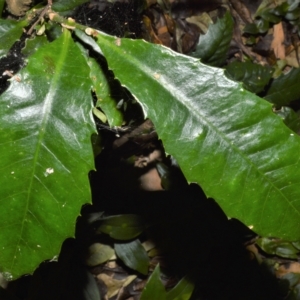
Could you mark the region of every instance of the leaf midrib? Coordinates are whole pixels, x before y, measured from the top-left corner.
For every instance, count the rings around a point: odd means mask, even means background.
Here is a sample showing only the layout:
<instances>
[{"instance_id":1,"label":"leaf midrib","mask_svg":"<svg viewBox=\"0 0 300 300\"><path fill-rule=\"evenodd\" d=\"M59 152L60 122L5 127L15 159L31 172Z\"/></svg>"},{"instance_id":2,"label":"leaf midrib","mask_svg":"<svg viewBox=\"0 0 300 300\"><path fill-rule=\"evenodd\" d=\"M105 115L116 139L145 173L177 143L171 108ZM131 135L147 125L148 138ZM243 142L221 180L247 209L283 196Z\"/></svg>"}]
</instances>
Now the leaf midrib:
<instances>
[{"instance_id":1,"label":"leaf midrib","mask_svg":"<svg viewBox=\"0 0 300 300\"><path fill-rule=\"evenodd\" d=\"M210 126L222 139L221 140L225 141L235 152L245 161L257 171L261 176L263 178L281 195L283 199L285 199L287 204L293 208L296 213L300 216L300 213L297 209L288 199L282 192L279 188L275 186L273 182L254 164L251 159L247 156L234 144L229 139L224 133L219 131L216 126L211 123L206 117L199 114L202 120L206 120L202 123L210 124ZM139 67L141 63L133 55L128 59L126 60L129 65L133 65L137 70L142 70L145 76L149 78L149 81L158 82L150 75L154 72L148 67L143 66L143 68ZM176 96L180 95L180 103L187 108L191 108L188 112L190 112L194 117L198 116L195 112L190 105L191 101L185 101L185 99L189 99L185 95L181 96L182 93L177 88L177 86L172 85L172 90L177 89ZM126 56L129 56L122 53L122 47L115 46L113 42L112 43L108 42L105 38L100 39L105 42L110 49L114 49L115 53L116 51L120 57L123 57L123 62ZM170 94L172 99L174 94L170 93L170 89L167 89L164 84L160 86L165 90L166 94ZM161 46L165 51L169 52L172 51L163 46ZM199 59L189 58L189 59L199 63ZM239 88L244 90L241 83L238 83ZM137 43L142 42L147 43L144 41L132 41ZM176 54L178 55L187 58L187 57L181 54ZM121 84L126 86L125 82L121 82ZM159 80L162 81L161 79L165 76L161 76ZM141 100L137 99L137 100L143 104ZM268 201L266 198L264 202ZM131 89L128 87L129 91ZM230 81L230 79L226 79ZM113 44L113 46L110 45Z\"/></svg>"},{"instance_id":2,"label":"leaf midrib","mask_svg":"<svg viewBox=\"0 0 300 300\"><path fill-rule=\"evenodd\" d=\"M16 260L17 251L20 246L25 225L25 220L29 210L29 206L31 198L32 192L31 194L34 179L35 177L35 173L40 152L43 138L44 138L48 121L51 114L51 110L54 100L55 95L57 91L56 87L60 77L62 73L61 73L68 50L70 42L70 38L68 30L64 30L62 34L62 39L61 44L63 45L61 53L57 62L55 66L55 70L51 80L50 81L49 89L44 101L41 124L38 131L38 138L36 144L36 148L33 160L33 166L28 187L26 202L26 207L24 211L24 215L22 219L21 225L20 236L18 241L16 244L15 252L12 258L11 270L13 270Z\"/></svg>"}]
</instances>

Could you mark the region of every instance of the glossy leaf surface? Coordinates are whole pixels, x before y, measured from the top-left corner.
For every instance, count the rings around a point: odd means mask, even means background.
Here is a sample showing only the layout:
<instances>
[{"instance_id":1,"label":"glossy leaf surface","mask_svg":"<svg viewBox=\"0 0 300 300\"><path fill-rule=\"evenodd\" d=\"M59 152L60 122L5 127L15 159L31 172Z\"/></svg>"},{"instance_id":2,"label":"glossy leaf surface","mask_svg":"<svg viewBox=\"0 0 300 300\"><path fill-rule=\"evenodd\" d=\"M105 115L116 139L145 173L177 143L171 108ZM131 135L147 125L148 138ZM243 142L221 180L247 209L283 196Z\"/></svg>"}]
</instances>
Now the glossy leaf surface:
<instances>
[{"instance_id":1,"label":"glossy leaf surface","mask_svg":"<svg viewBox=\"0 0 300 300\"><path fill-rule=\"evenodd\" d=\"M194 57L201 58L201 61L207 64L214 66L220 66L224 63L233 33L233 20L229 12L226 12L225 16L221 19L218 19L216 23L209 26L209 28L206 34L200 36L198 44L195 51L190 54Z\"/></svg>"},{"instance_id":2,"label":"glossy leaf surface","mask_svg":"<svg viewBox=\"0 0 300 300\"><path fill-rule=\"evenodd\" d=\"M300 239L300 167L299 163L300 147L300 138L283 124L282 120L272 112L272 106L266 101L243 89L241 85L226 78L223 70L203 65L196 59L178 54L162 46L149 44L143 41L134 41L127 39L119 39L102 34L98 34L98 43L116 77L127 87L142 105L146 116L153 121L167 152L175 157L189 182L199 182L208 197L216 199L228 216L238 218L255 231L264 236L276 236L294 240Z\"/></svg>"},{"instance_id":3,"label":"glossy leaf surface","mask_svg":"<svg viewBox=\"0 0 300 300\"><path fill-rule=\"evenodd\" d=\"M61 243L65 238L74 234L74 222L82 204L90 201L90 193L88 173L93 167L93 154L90 139L91 134L94 130L94 125L91 113L92 101L90 92L89 69L79 49L72 40L69 32L65 31L59 39L38 50L34 55L29 58L27 67L14 77L9 88L0 98L0 132L1 142L0 147L1 159L0 196L2 215L0 219L0 242L1 246L0 267L1 271L7 271L16 276L30 272L43 260L50 259L59 252Z\"/></svg>"},{"instance_id":4,"label":"glossy leaf surface","mask_svg":"<svg viewBox=\"0 0 300 300\"><path fill-rule=\"evenodd\" d=\"M114 244L114 248L118 257L124 262L124 264L130 268L139 272L142 274L146 275L148 274L149 258L146 251L138 239L137 239L127 243L116 243Z\"/></svg>"},{"instance_id":5,"label":"glossy leaf surface","mask_svg":"<svg viewBox=\"0 0 300 300\"><path fill-rule=\"evenodd\" d=\"M8 53L9 50L12 46L20 37L23 31L23 27L27 26L29 21L25 20L21 21L0 19L0 58Z\"/></svg>"}]
</instances>

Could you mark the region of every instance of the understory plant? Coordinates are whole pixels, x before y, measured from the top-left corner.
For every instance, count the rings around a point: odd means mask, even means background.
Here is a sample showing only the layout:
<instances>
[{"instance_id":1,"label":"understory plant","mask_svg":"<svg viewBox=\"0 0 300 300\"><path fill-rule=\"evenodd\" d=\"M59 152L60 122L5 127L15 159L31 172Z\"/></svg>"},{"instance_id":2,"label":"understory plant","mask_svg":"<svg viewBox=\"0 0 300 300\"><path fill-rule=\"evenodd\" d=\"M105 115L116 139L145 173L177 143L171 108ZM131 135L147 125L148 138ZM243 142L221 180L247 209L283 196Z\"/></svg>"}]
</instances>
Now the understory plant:
<instances>
[{"instance_id":1,"label":"understory plant","mask_svg":"<svg viewBox=\"0 0 300 300\"><path fill-rule=\"evenodd\" d=\"M111 36L95 29L89 28L63 17L64 13L80 3L58 2L50 6L32 9L19 21L0 19L0 56L4 58L10 55L13 46L26 29L27 34L22 52L26 59L24 65L18 73L12 74L8 71L10 84L0 97L0 148L1 158L0 195L2 216L0 220L0 271L10 273L15 277L33 270L39 262L54 257L59 251L61 243L65 238L74 234L74 221L82 205L91 201L88 172L94 169L94 157L90 136L97 133L92 112L110 126L121 126L124 122L124 113L111 96L106 76L101 67L90 53L94 52L105 57L108 67L123 86L127 88L142 108L145 118L151 119L167 153L175 158L188 181L199 184L207 196L215 199L229 217L236 217L262 236L283 238L291 241L300 240L300 140L296 132L286 126L281 118L273 112L273 103L270 99L284 103L285 94L271 83L264 100L255 94L262 91L271 79L271 70L250 64L243 65L250 76L241 79L233 67L225 69L214 67L224 60L232 32L232 19L228 13L209 29L213 32L224 26L228 29L226 43L215 47L219 51L209 52L213 48L201 53L201 38L195 52L188 56L173 51L163 46L151 44L145 41ZM287 83L294 92L295 82L299 77L297 69L286 76L293 78ZM262 73L267 80L251 85L252 79ZM42 12L45 19L30 27ZM103 232L114 234L104 226ZM93 93L97 99L96 105L93 100ZM297 96L295 91L289 101Z\"/></svg>"}]
</instances>

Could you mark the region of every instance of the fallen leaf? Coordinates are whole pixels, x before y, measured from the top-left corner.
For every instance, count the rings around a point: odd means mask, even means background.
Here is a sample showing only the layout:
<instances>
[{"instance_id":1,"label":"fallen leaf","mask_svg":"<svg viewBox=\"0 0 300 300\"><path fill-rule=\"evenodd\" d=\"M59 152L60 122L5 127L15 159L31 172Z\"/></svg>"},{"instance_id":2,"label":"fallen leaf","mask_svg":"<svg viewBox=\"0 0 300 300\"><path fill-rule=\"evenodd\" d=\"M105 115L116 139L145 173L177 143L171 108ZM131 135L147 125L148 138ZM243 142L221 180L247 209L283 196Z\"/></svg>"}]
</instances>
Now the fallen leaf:
<instances>
[{"instance_id":1,"label":"fallen leaf","mask_svg":"<svg viewBox=\"0 0 300 300\"><path fill-rule=\"evenodd\" d=\"M276 58L281 59L285 59L285 48L283 43L284 41L284 33L281 21L280 23L274 25L273 28L273 39L271 45L271 49L273 50L276 57Z\"/></svg>"},{"instance_id":2,"label":"fallen leaf","mask_svg":"<svg viewBox=\"0 0 300 300\"><path fill-rule=\"evenodd\" d=\"M280 265L279 267L276 271L276 276L281 277L288 273L299 273L300 275L300 263L298 262L290 262Z\"/></svg>"}]
</instances>

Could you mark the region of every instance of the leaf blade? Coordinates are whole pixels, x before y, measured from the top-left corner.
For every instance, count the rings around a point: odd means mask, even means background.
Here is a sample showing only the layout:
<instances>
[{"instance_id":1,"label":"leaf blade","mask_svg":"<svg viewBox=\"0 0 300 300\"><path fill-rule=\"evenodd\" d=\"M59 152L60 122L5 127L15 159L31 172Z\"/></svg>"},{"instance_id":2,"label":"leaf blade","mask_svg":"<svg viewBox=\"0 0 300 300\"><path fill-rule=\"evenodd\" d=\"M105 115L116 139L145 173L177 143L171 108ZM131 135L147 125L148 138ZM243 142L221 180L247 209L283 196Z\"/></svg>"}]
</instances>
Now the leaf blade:
<instances>
[{"instance_id":1,"label":"leaf blade","mask_svg":"<svg viewBox=\"0 0 300 300\"><path fill-rule=\"evenodd\" d=\"M96 232L102 232L110 235L112 238L122 240L129 240L138 236L145 228L142 218L140 216L132 214L125 214L121 215L115 215L103 218L101 223Z\"/></svg>"},{"instance_id":2,"label":"leaf blade","mask_svg":"<svg viewBox=\"0 0 300 300\"><path fill-rule=\"evenodd\" d=\"M292 68L287 74L283 74L278 77L272 81L265 97L264 98L279 107L282 106L287 105L294 100L299 99L300 95L299 88L300 69L296 68Z\"/></svg>"},{"instance_id":3,"label":"leaf blade","mask_svg":"<svg viewBox=\"0 0 300 300\"><path fill-rule=\"evenodd\" d=\"M0 179L1 185L1 203L6 214L0 221L0 227L5 229L0 236L0 243L3 248L0 263L1 270L10 272L15 276L30 272L40 261L51 258L58 253L63 239L74 234L74 222L82 204L90 201L90 194L88 177L87 173L93 168L93 157L90 136L94 129L93 120L91 115L92 101L90 93L89 70L78 48L73 42L69 33L65 31L59 39L37 51L34 55L29 58L27 67L17 74L21 81L13 80L9 88L0 98L1 113L0 130L1 141L0 150L2 157L0 164L3 175ZM80 75L73 74L76 67ZM77 94L72 94L75 87ZM71 58L77 56L76 62Z\"/></svg>"},{"instance_id":4,"label":"leaf blade","mask_svg":"<svg viewBox=\"0 0 300 300\"><path fill-rule=\"evenodd\" d=\"M272 69L269 67L265 67L258 64L255 64L249 61L247 62L236 62L230 63L226 68L225 75L229 78L236 81L242 82L244 87L248 90L256 94L264 90L264 88L268 83L272 76Z\"/></svg>"},{"instance_id":5,"label":"leaf blade","mask_svg":"<svg viewBox=\"0 0 300 300\"><path fill-rule=\"evenodd\" d=\"M80 5L83 4L89 0L74 0L70 1L66 0L54 0L53 2L52 9L59 12L63 12L71 10Z\"/></svg>"},{"instance_id":6,"label":"leaf blade","mask_svg":"<svg viewBox=\"0 0 300 300\"><path fill-rule=\"evenodd\" d=\"M124 264L130 268L139 272L142 274L146 275L148 274L149 258L144 248L138 239L137 239L127 243L116 243L114 244L114 248L118 257L124 262Z\"/></svg>"},{"instance_id":7,"label":"leaf blade","mask_svg":"<svg viewBox=\"0 0 300 300\"><path fill-rule=\"evenodd\" d=\"M184 277L178 282L176 286L169 291L168 290L166 300L189 300L194 290L194 284L189 281L188 279Z\"/></svg>"},{"instance_id":8,"label":"leaf blade","mask_svg":"<svg viewBox=\"0 0 300 300\"><path fill-rule=\"evenodd\" d=\"M123 38L117 43L115 38L102 34L98 34L98 43L116 77L128 88L141 104L145 113L154 123L167 151L175 157L189 182L199 182L207 196L215 198L228 215L242 220L247 226L254 225L254 230L265 236L277 236L295 240L300 238L300 233L298 229L300 212L300 202L294 200L300 197L299 185L300 171L299 164L300 138L283 125L281 120L272 113L271 104L244 90L241 85L233 82L225 77L222 70L202 65L198 60L178 54L161 46L149 44L143 41L131 41ZM135 75L131 75L134 70Z\"/></svg>"},{"instance_id":9,"label":"leaf blade","mask_svg":"<svg viewBox=\"0 0 300 300\"><path fill-rule=\"evenodd\" d=\"M28 21L26 20L21 21L0 19L0 38L1 42L0 47L0 58L6 55L15 42L19 39L23 31L23 28L28 25Z\"/></svg>"},{"instance_id":10,"label":"leaf blade","mask_svg":"<svg viewBox=\"0 0 300 300\"><path fill-rule=\"evenodd\" d=\"M110 90L108 81L103 72L98 64L95 59L89 57L90 75L91 79L93 83L93 89L97 97L96 107L100 107L104 111L110 126L121 126L123 122L123 116L121 112L117 107L116 101L112 98L110 94Z\"/></svg>"},{"instance_id":11,"label":"leaf blade","mask_svg":"<svg viewBox=\"0 0 300 300\"><path fill-rule=\"evenodd\" d=\"M160 268L158 264L155 268L141 294L140 300L148 300L155 299L166 300L166 296L167 294L164 286L161 281L160 276Z\"/></svg>"},{"instance_id":12,"label":"leaf blade","mask_svg":"<svg viewBox=\"0 0 300 300\"><path fill-rule=\"evenodd\" d=\"M205 35L201 35L195 51L191 53L191 56L198 58L201 58L201 61L212 66L220 66L225 62L227 52L229 47L233 32L233 20L229 12L227 11L223 18L217 20L216 24L211 24L208 29L207 33Z\"/></svg>"}]
</instances>

